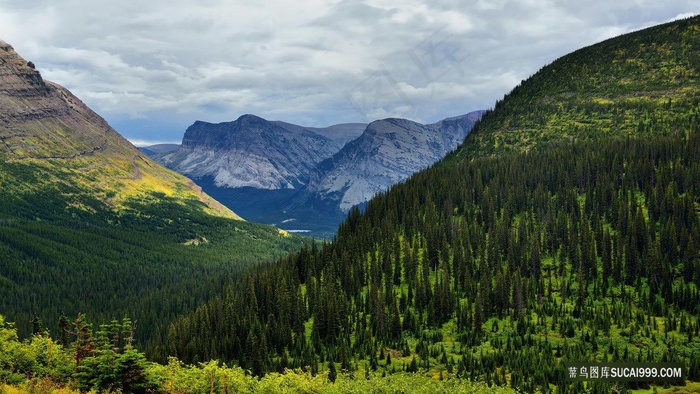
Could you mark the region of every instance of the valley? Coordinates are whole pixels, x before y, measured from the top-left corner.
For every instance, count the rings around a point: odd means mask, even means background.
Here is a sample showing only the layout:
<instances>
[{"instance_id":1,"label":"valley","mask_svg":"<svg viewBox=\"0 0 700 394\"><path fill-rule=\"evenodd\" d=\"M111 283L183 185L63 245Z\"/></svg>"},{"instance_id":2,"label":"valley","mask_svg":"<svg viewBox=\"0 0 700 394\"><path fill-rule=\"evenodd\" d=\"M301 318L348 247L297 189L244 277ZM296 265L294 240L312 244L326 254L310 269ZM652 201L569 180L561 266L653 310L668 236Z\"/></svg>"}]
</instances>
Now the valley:
<instances>
[{"instance_id":1,"label":"valley","mask_svg":"<svg viewBox=\"0 0 700 394\"><path fill-rule=\"evenodd\" d=\"M47 82L6 43L0 49L0 122L0 280L0 392L226 392L595 392L696 392L700 382L700 17L695 16L649 27L576 50L541 68L488 109L426 125L395 117L340 128L345 137L321 135L308 128L248 115L219 125L197 121L186 132L181 146L154 153L154 158L192 177L193 181L147 158L66 90ZM567 362L681 364L682 379L668 381L571 380ZM280 229L318 231L330 240L314 240ZM332 214L326 222L314 221L321 210ZM282 228L245 221L248 215ZM330 219L341 222L334 231Z\"/></svg>"},{"instance_id":2,"label":"valley","mask_svg":"<svg viewBox=\"0 0 700 394\"><path fill-rule=\"evenodd\" d=\"M619 391L619 382L567 382L562 363L583 360L618 362L682 362L690 383L699 380L698 263L699 200L698 87L692 82L700 73L700 62L689 60L699 53L697 17L625 35L562 57L519 85L482 118L458 150L441 161L371 200L362 212L352 208L333 242L308 246L286 258L283 265L260 271L241 284L249 293L227 292L171 326L167 343L181 344L172 350L183 360L191 360L201 348L209 358L230 359L249 353L244 365L255 373L308 366L311 372L334 368L350 373L387 374L418 371L432 376L447 375L521 389L526 392ZM230 332L221 336L207 334L220 330L214 311L237 311L239 318L226 319ZM622 389L651 390L652 383L628 383ZM254 343L265 343L267 351L250 353ZM210 343L225 343L229 344L211 349ZM624 87L614 84L626 75Z\"/></svg>"},{"instance_id":3,"label":"valley","mask_svg":"<svg viewBox=\"0 0 700 394\"><path fill-rule=\"evenodd\" d=\"M244 115L234 122L215 125L197 122L186 131L182 145L176 150L150 154L156 161L194 179L203 190L247 219L276 226L289 231L299 231L316 238L331 239L340 223L345 219L350 208L356 205L362 206L375 195L406 179L412 174L431 165L458 146L481 116L483 111L474 112L426 125L402 119L387 119L365 124L344 124L320 128L309 128L278 121L272 122L250 115Z\"/></svg>"}]
</instances>

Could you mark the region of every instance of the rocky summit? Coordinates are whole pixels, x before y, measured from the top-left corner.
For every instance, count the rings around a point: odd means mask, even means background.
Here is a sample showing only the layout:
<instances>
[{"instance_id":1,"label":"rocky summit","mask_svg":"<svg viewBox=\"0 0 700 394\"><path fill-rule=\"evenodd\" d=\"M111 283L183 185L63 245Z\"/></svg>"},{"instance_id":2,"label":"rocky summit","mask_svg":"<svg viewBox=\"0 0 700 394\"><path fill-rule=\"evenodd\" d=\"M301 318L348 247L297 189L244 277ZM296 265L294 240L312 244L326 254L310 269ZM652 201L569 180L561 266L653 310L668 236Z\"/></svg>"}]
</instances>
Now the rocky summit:
<instances>
[{"instance_id":1,"label":"rocky summit","mask_svg":"<svg viewBox=\"0 0 700 394\"><path fill-rule=\"evenodd\" d=\"M338 207L346 213L352 206L366 202L376 194L407 178L414 173L429 166L442 158L460 144L484 112L476 111L468 114L447 119L431 124L424 125L404 119L389 118L370 123L359 138L349 143L334 156L322 162L312 174L304 193L293 205L306 205L321 201Z\"/></svg>"},{"instance_id":2,"label":"rocky summit","mask_svg":"<svg viewBox=\"0 0 700 394\"><path fill-rule=\"evenodd\" d=\"M26 61L16 53L12 46L0 40L0 142L0 154L7 155L8 159L18 160L24 158L68 158L103 150L106 148L109 128L104 120L86 108L82 102L61 86L44 80L31 62ZM89 129L74 126L87 121L92 125ZM71 138L66 138L69 132Z\"/></svg>"},{"instance_id":3,"label":"rocky summit","mask_svg":"<svg viewBox=\"0 0 700 394\"><path fill-rule=\"evenodd\" d=\"M331 156L340 149L337 142L307 128L280 122L272 122L253 115L244 115L234 121L215 124L201 121L197 121L186 130L181 147L176 151L153 155L157 161L179 172L196 179L207 177L213 178L215 186L228 188L249 187L268 190L287 189L296 189L306 184L310 173L319 162Z\"/></svg>"}]
</instances>

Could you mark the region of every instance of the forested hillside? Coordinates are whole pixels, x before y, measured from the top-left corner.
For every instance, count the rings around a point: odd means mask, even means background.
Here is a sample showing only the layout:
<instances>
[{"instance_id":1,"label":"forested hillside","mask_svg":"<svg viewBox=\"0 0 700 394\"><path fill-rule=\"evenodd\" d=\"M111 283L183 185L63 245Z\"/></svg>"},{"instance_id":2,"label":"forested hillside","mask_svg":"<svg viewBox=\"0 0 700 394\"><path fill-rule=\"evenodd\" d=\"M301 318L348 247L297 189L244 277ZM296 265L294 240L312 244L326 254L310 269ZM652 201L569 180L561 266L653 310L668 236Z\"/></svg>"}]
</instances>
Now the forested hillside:
<instances>
[{"instance_id":1,"label":"forested hillside","mask_svg":"<svg viewBox=\"0 0 700 394\"><path fill-rule=\"evenodd\" d=\"M369 202L364 213L353 209L333 242L311 245L271 266L260 267L195 313L173 323L155 355L175 355L188 362L215 359L237 363L257 374L293 367L355 371L418 371L438 377L452 375L515 387L525 391L584 390L583 383L565 383L561 361L681 361L690 380L700 381L700 118L699 74L700 18L692 18L622 36L563 57L518 86L481 121L456 154ZM595 392L618 390L620 382L588 385Z\"/></svg>"},{"instance_id":2,"label":"forested hillside","mask_svg":"<svg viewBox=\"0 0 700 394\"><path fill-rule=\"evenodd\" d=\"M221 291L224 283L244 268L299 248L304 239L294 235L280 233L277 229L243 221L211 216L203 212L202 203L192 201L187 204L158 192L129 201L117 212L106 209L101 201L92 198L76 186L56 184L55 188L47 187L36 193L22 194L12 187L3 187L0 191L0 309L16 323L22 338L30 334L32 320L39 319L42 326L58 333L57 325L62 314L74 319L79 311L99 322L126 315L137 321L140 328L137 334L139 340L162 334L170 321L181 314L195 309L197 305ZM42 167L0 163L0 185L36 183ZM71 200L78 206L66 206L65 194L80 195Z\"/></svg>"},{"instance_id":3,"label":"forested hillside","mask_svg":"<svg viewBox=\"0 0 700 394\"><path fill-rule=\"evenodd\" d=\"M259 379L238 366L229 367L213 360L195 365L187 365L172 357L164 365L148 361L143 354L131 344L136 323L127 318L95 326L82 314L69 325L70 333L65 331L55 340L42 331L21 342L14 328L0 314L0 394L26 394L123 393L136 394L159 393L200 394L224 393L299 393L398 392L443 393L447 392L470 393L508 393L513 391L500 387L488 387L485 383L454 379L440 381L414 374L402 373L386 378L376 373L357 379L354 375L327 371L320 374L288 370L281 374L271 373Z\"/></svg>"}]
</instances>

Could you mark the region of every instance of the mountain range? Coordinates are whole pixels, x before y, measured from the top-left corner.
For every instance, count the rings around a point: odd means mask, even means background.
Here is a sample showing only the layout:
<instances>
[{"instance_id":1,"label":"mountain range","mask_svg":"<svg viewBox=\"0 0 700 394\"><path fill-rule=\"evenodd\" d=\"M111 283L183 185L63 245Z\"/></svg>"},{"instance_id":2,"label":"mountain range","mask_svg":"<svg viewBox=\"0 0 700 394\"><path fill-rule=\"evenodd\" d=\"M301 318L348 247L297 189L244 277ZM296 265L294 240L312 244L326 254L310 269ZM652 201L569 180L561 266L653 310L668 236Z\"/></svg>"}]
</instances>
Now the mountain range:
<instances>
[{"instance_id":1,"label":"mountain range","mask_svg":"<svg viewBox=\"0 0 700 394\"><path fill-rule=\"evenodd\" d=\"M0 391L38 391L209 392L249 391L388 392L620 392L637 391L698 392L700 386L700 17L691 17L619 36L563 56L525 80L483 115L461 145L447 156L369 200L362 210L353 205L331 242L305 241L272 227L243 222L198 191L189 181L147 160L66 91L44 80L6 44L0 45L0 94L3 150L0 165L0 310L15 320L28 339L22 343L0 315ZM461 129L465 118L424 125L394 118L368 124L362 134L298 179L280 170L276 183L316 209L310 196L298 194L344 166L341 151L357 162L373 160L358 173L375 174L372 169L404 166L399 153L415 139L434 142L435 131ZM674 366L671 380L571 380L571 365L611 365ZM352 179L343 175L325 201L340 211ZM127 313L139 320L139 329L149 332L136 340L151 362L132 345L135 326L129 319L109 320ZM259 133L275 138L285 133L277 122L269 134L262 119L246 117ZM84 311L102 324L93 329L84 319ZM217 145L214 139L197 129L203 144ZM385 149L393 159L376 160ZM72 325L62 312L78 316Z\"/></svg>"},{"instance_id":2,"label":"mountain range","mask_svg":"<svg viewBox=\"0 0 700 394\"><path fill-rule=\"evenodd\" d=\"M366 202L373 196L406 179L415 172L427 167L458 146L484 111L478 111L426 125L403 119L385 119L366 124L344 124L321 128L309 128L279 121L268 121L253 115L245 115L233 122L214 124L198 121L186 130L181 147L174 151L151 154L155 160L194 179L210 194L245 217L255 221L274 224L282 228L312 230L314 235L330 235L352 207Z\"/></svg>"},{"instance_id":3,"label":"mountain range","mask_svg":"<svg viewBox=\"0 0 700 394\"><path fill-rule=\"evenodd\" d=\"M365 203L378 193L388 190L391 186L407 179L410 175L431 165L460 145L473 126L480 118L484 111L475 111L466 115L449 118L436 123L424 125L409 120L392 118L376 121L369 124L360 137L350 142L330 158L320 163L311 174L309 182L306 186L301 197L297 197L292 206L304 205L311 201L339 207L344 212L348 212L353 206Z\"/></svg>"},{"instance_id":4,"label":"mountain range","mask_svg":"<svg viewBox=\"0 0 700 394\"><path fill-rule=\"evenodd\" d=\"M295 189L307 183L309 173L317 163L329 157L339 149L336 141L306 129L287 124L270 122L253 115L243 115L235 121L216 124L197 121L186 130L180 148L176 151L155 155L156 160L165 165L195 179L206 177L212 177L215 186L228 188L251 187L268 190L287 189Z\"/></svg>"}]
</instances>

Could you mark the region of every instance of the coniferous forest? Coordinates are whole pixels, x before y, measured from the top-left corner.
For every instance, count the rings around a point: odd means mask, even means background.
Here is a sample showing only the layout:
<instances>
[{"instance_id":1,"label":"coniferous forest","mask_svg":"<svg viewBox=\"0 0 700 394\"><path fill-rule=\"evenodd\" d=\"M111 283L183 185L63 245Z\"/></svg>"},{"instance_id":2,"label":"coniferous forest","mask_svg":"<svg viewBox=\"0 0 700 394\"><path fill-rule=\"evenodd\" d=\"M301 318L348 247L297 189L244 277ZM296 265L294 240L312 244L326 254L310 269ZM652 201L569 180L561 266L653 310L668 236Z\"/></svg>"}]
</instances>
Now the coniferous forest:
<instances>
[{"instance_id":1,"label":"coniferous forest","mask_svg":"<svg viewBox=\"0 0 700 394\"><path fill-rule=\"evenodd\" d=\"M353 210L333 243L310 246L248 276L216 300L172 324L161 351L189 362L213 359L238 363L257 374L305 366L315 371L334 361L340 370L434 371L499 385L511 385L529 392L564 384L560 361L680 361L688 364L691 381L700 379L700 309L698 243L699 227L697 198L700 185L700 133L681 137L634 138L564 145L536 154L516 154L473 161L449 168L439 167L414 177L410 183L430 191L421 197L404 185L371 202L363 215Z\"/></svg>"},{"instance_id":2,"label":"coniferous forest","mask_svg":"<svg viewBox=\"0 0 700 394\"><path fill-rule=\"evenodd\" d=\"M32 333L31 321L36 318L42 321L42 326L57 332L57 322L61 316L74 319L78 312L87 313L98 322L106 322L126 314L139 322L141 329L135 334L140 341L164 334L168 321L195 308L200 303L221 291L225 282L247 267L299 248L303 241L300 236L281 236L277 229L242 221L217 218L202 213L199 201L182 206L176 199L156 194L133 200L119 213L105 210L101 202L76 189L58 185L56 189L18 196L13 184L30 183L45 170L40 167L0 163L0 181L6 187L0 191L0 310L17 324L20 336L25 337ZM75 200L90 207L89 211L79 208L64 208L63 193L74 193L80 197Z\"/></svg>"},{"instance_id":3,"label":"coniferous forest","mask_svg":"<svg viewBox=\"0 0 700 394\"><path fill-rule=\"evenodd\" d=\"M62 329L47 333L36 321L35 335L22 343L11 327L0 323L0 368L7 371L0 381L23 385L65 383L79 390L122 390L126 392L231 392L273 389L301 392L325 391L430 392L468 391L583 392L601 393L663 388L653 382L568 382L563 362L623 361L683 363L686 381L672 383L697 391L700 380L700 68L700 18L695 17L622 36L566 55L522 83L487 113L459 149L439 163L371 200L363 211L353 208L332 242L310 242L288 255L238 271L220 280L221 293L211 294L194 312L170 319L160 332L134 344L134 324L127 318L93 326L82 315L62 320ZM13 363L23 353L25 364Z\"/></svg>"},{"instance_id":4,"label":"coniferous forest","mask_svg":"<svg viewBox=\"0 0 700 394\"><path fill-rule=\"evenodd\" d=\"M580 390L565 381L561 362L618 360L652 362L677 361L687 364L689 380L700 380L700 293L700 244L700 120L698 18L694 18L642 31L575 52L546 67L509 94L485 115L457 153L371 201L364 212L352 210L333 242L313 245L252 273L193 314L173 322L155 357L175 354L186 362L214 359L237 363L257 374L299 367L317 371L336 363L339 370L423 371L438 376L445 374L529 391ZM604 393L616 388L614 383L587 388Z\"/></svg>"}]
</instances>

